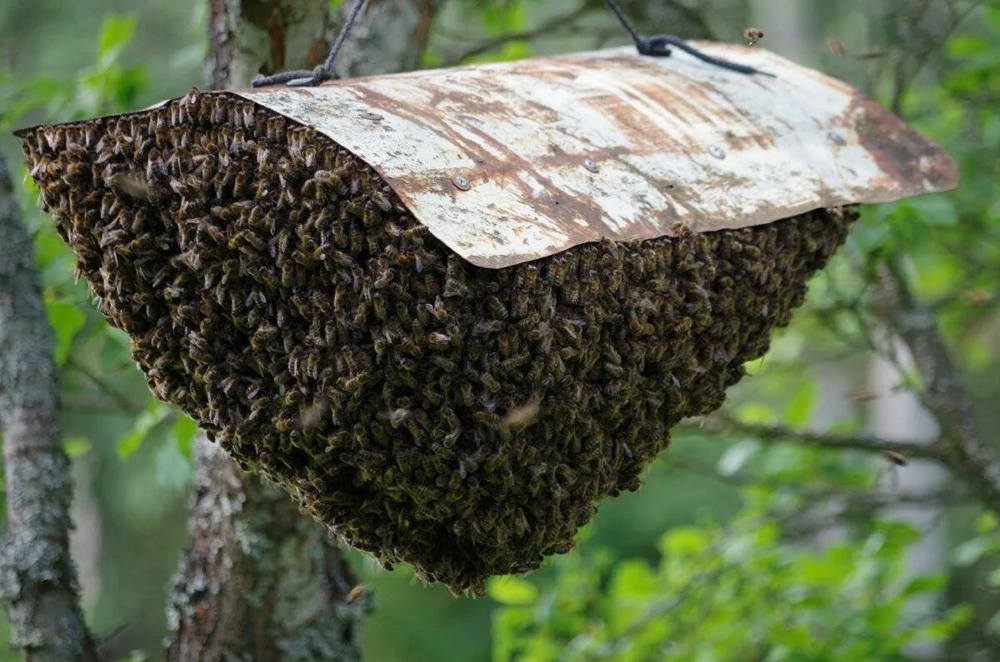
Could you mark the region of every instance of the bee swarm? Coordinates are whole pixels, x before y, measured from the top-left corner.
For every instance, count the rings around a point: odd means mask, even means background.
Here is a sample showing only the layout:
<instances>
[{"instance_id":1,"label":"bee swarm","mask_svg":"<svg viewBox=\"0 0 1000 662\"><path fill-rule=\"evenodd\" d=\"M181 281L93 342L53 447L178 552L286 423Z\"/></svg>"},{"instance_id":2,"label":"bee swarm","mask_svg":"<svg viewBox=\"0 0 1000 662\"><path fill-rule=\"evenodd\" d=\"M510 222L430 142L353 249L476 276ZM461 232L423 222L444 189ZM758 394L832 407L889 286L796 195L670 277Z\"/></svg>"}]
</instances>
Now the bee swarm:
<instances>
[{"instance_id":1,"label":"bee swarm","mask_svg":"<svg viewBox=\"0 0 1000 662\"><path fill-rule=\"evenodd\" d=\"M418 223L373 169L319 133L233 96L196 93L142 114L32 130L23 142L31 174L108 320L132 337L132 352L156 396L185 410L245 468L261 472L289 492L306 512L385 565L409 561L423 579L479 593L487 575L529 572L547 555L570 551L576 530L592 518L598 500L639 487L641 471L668 443L670 428L686 416L707 414L721 405L727 388L744 375L743 363L766 353L771 329L787 324L792 310L803 301L806 281L840 245L855 215L844 209L821 210L758 227L625 243L606 241L581 245L550 257L499 270L475 267L447 248Z\"/></svg>"}]
</instances>

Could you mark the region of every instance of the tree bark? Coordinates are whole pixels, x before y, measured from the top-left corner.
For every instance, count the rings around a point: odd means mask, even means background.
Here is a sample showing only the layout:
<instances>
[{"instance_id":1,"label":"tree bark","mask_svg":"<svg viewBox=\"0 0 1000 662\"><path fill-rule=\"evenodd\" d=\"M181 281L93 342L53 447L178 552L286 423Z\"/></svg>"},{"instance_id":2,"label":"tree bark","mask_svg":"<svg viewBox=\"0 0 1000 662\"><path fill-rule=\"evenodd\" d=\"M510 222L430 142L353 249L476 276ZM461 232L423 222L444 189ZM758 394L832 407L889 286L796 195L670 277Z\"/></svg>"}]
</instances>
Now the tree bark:
<instances>
[{"instance_id":1,"label":"tree bark","mask_svg":"<svg viewBox=\"0 0 1000 662\"><path fill-rule=\"evenodd\" d=\"M190 519L191 538L175 580L168 610L168 624L173 634L168 650L168 659L188 661L221 660L360 660L359 626L371 599L348 601L347 597L356 580L339 551L320 525L300 515L287 495L242 471L216 446L200 435L193 447L195 469Z\"/></svg>"},{"instance_id":2,"label":"tree bark","mask_svg":"<svg viewBox=\"0 0 1000 662\"><path fill-rule=\"evenodd\" d=\"M215 446L199 435L194 448L195 467L188 544L176 575L168 609L169 638L167 655L170 660L361 660L359 633L361 620L371 604L371 596L349 597L356 580L336 546L320 525L302 516L288 496L258 478L244 473ZM267 74L290 68L309 68L321 61L331 37L326 0L209 0L209 51L206 81L213 88L244 86L256 72ZM414 67L424 49L437 4L428 0L370 0L355 29L359 39L347 40L336 68L341 76L378 73ZM349 9L353 1L345 0L343 10Z\"/></svg>"},{"instance_id":3,"label":"tree bark","mask_svg":"<svg viewBox=\"0 0 1000 662\"><path fill-rule=\"evenodd\" d=\"M54 340L43 303L40 276L34 261L33 242L22 224L6 164L0 156L0 349L0 431L3 437L7 511L7 529L0 553L0 594L11 624L11 646L22 649L24 660L60 662L97 659L96 648L80 610L76 571L69 554L70 506L73 494L69 460L63 449L57 409L57 386L52 355Z\"/></svg>"}]
</instances>

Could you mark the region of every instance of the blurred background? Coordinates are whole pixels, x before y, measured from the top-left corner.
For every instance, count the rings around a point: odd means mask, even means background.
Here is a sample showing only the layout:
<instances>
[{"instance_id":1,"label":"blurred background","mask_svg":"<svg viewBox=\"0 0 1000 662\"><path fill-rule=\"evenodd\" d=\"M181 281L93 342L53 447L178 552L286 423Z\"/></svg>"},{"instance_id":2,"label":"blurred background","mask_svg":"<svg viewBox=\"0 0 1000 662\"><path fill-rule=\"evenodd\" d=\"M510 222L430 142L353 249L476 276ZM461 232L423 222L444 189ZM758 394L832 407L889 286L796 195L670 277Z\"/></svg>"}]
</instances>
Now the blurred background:
<instances>
[{"instance_id":1,"label":"blurred background","mask_svg":"<svg viewBox=\"0 0 1000 662\"><path fill-rule=\"evenodd\" d=\"M965 479L932 462L868 452L818 449L823 434L856 440L864 435L923 444L939 439L942 430L919 396L921 376L907 349L880 314L880 266L888 255L899 258L913 290L929 305L954 356L959 380L972 400L984 441L1000 446L1000 171L1000 3L938 0L694 0L623 3L647 31L741 43L748 26L764 31L759 46L846 80L901 114L958 160L964 181L959 191L865 209L846 247L812 284L809 302L732 394L723 414L676 429L671 447L648 472L643 489L605 503L575 551L525 578L496 580L485 599L458 598L414 581L408 568L380 572L363 554L350 553L355 569L377 598L365 628L367 659L388 662L598 659L645 660L1000 660L1000 539L995 518L972 495ZM126 351L126 339L99 319L84 286L72 280L72 258L36 206L33 191L18 179L25 217L35 235L49 316L57 334L66 450L74 457L76 492L74 548L89 623L136 659L162 659L165 592L184 541L193 423L154 403ZM21 162L13 127L139 108L203 84L206 0L1 0L0 13L0 149L13 168ZM599 2L573 0L447 1L433 29L426 67L605 47L627 43L620 28ZM7 625L0 622L0 659L20 659L6 650Z\"/></svg>"}]
</instances>

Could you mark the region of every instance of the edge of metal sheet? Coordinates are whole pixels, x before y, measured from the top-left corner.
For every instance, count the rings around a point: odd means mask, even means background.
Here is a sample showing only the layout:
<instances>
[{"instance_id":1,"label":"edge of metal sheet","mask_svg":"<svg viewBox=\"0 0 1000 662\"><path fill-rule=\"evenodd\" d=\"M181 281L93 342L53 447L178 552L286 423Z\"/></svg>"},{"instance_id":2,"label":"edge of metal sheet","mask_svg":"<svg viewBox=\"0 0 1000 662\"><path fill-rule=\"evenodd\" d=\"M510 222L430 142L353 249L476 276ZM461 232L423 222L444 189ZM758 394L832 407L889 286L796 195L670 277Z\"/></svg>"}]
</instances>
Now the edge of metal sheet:
<instances>
[{"instance_id":1,"label":"edge of metal sheet","mask_svg":"<svg viewBox=\"0 0 1000 662\"><path fill-rule=\"evenodd\" d=\"M696 42L705 52L771 72L775 77L743 75L705 64L679 52L668 58L642 57L629 48L337 81L318 88L276 87L229 92L315 129L374 167L431 233L468 261L486 268L500 268L552 255L576 245L601 239L632 240L674 235L684 228L697 232L756 226L821 208L852 204L890 202L921 193L950 190L958 184L957 168L950 157L904 122L842 82L756 47Z\"/></svg>"}]
</instances>

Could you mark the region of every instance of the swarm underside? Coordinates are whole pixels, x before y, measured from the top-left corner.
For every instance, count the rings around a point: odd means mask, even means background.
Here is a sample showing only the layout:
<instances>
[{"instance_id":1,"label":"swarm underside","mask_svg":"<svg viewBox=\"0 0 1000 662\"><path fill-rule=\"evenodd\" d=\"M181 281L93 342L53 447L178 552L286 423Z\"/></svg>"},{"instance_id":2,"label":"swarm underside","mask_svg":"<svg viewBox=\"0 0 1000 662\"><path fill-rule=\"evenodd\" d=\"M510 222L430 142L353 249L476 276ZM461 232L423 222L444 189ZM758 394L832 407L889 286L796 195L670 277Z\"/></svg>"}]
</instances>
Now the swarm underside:
<instances>
[{"instance_id":1,"label":"swarm underside","mask_svg":"<svg viewBox=\"0 0 1000 662\"><path fill-rule=\"evenodd\" d=\"M567 552L602 498L639 487L641 471L668 442L669 429L685 416L706 414L722 404L726 389L744 375L742 364L765 353L772 328L784 325L804 298L806 281L840 245L854 216L843 209L821 210L758 227L629 243L593 242L538 261L500 270L477 268L454 254L419 224L372 169L319 133L245 101L216 95L193 95L144 114L36 130L23 143L32 175L107 319L132 337L132 352L156 396L188 412L246 468L261 471L296 498L305 511L386 565L410 561L423 579L479 592L485 576L534 570L544 555Z\"/></svg>"}]
</instances>

